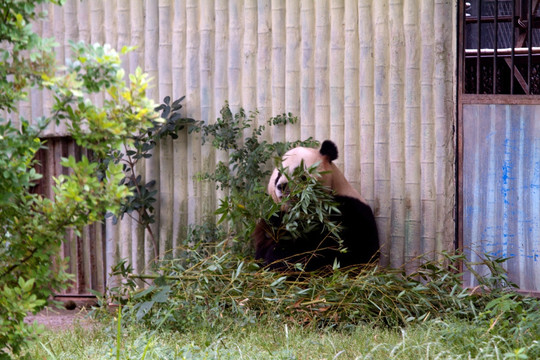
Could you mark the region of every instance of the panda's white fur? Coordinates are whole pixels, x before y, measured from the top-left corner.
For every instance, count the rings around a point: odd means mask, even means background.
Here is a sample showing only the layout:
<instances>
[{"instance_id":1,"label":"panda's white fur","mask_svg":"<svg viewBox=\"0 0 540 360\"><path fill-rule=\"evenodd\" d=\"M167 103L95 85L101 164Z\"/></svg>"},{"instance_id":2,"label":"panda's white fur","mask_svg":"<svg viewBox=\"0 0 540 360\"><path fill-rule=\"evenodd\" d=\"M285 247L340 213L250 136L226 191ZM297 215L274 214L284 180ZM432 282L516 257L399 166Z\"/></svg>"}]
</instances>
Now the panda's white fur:
<instances>
[{"instance_id":1,"label":"panda's white fur","mask_svg":"<svg viewBox=\"0 0 540 360\"><path fill-rule=\"evenodd\" d=\"M282 160L282 168L286 170L290 174L303 162L305 168L308 168L318 163L318 169L320 173L323 173L320 180L323 185L334 190L337 194L354 198L359 200L364 203L367 203L360 194L347 180L339 168L333 163L333 159L329 158L328 155L324 155L317 149L302 147L298 147L290 150L283 155ZM275 168L271 176L267 188L268 192L272 197L276 203L280 201L283 195L281 188L287 181L287 177L281 175L279 169Z\"/></svg>"},{"instance_id":2,"label":"panda's white fur","mask_svg":"<svg viewBox=\"0 0 540 360\"><path fill-rule=\"evenodd\" d=\"M261 220L257 225L253 234L256 256L272 269L285 270L290 268L296 263L303 263L305 270L314 270L333 265L336 260L343 266L366 264L378 257L379 245L377 227L372 210L356 189L349 183L343 174L333 162L338 156L337 146L331 141L325 140L319 150L305 147L298 147L290 150L283 155L281 168L274 170L268 184L268 192L276 203L280 202L287 187L287 177L280 173L280 169L292 174L297 166L303 163L306 168L317 164L321 183L333 191L335 200L341 213L332 215L333 220L339 222L343 228L340 235L344 247L349 250L345 253L339 250L334 239L329 238L327 233L312 231L297 238L291 238L291 234L275 230L283 228L282 220L283 212L267 221ZM284 241L279 241L284 237L288 238Z\"/></svg>"}]
</instances>

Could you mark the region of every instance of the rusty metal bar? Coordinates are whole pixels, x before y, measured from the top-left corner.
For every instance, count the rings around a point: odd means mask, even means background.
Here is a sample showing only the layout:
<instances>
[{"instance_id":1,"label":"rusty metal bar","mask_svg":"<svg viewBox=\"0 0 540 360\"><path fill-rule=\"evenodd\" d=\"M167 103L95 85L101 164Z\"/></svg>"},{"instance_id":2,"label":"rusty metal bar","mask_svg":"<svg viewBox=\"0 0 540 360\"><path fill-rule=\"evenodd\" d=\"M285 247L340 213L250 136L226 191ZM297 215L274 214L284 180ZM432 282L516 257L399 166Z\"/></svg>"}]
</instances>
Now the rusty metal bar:
<instances>
[{"instance_id":1,"label":"rusty metal bar","mask_svg":"<svg viewBox=\"0 0 540 360\"><path fill-rule=\"evenodd\" d=\"M494 29L495 33L494 34L494 47L493 68L493 94L497 94L497 61L498 39L498 15L499 1L495 0L495 5L494 3L495 8L495 12Z\"/></svg>"},{"instance_id":2,"label":"rusty metal bar","mask_svg":"<svg viewBox=\"0 0 540 360\"><path fill-rule=\"evenodd\" d=\"M512 5L512 35L511 56L511 64L510 68L511 72L510 90L510 94L513 95L514 93L514 78L515 76L514 71L515 51L516 41L515 43L516 23L516 18L515 14L516 0L513 0Z\"/></svg>"},{"instance_id":3,"label":"rusty metal bar","mask_svg":"<svg viewBox=\"0 0 540 360\"><path fill-rule=\"evenodd\" d=\"M481 65L480 61L481 57L481 28L482 14L482 10L481 6L482 4L482 0L478 0L477 9L477 16L478 20L477 25L478 26L477 33L478 34L477 39L477 47L478 53L477 51L476 68L477 68L476 75L476 93L480 95L481 73Z\"/></svg>"},{"instance_id":4,"label":"rusty metal bar","mask_svg":"<svg viewBox=\"0 0 540 360\"><path fill-rule=\"evenodd\" d=\"M532 63L532 27L533 23L532 10L532 0L528 0L528 12L527 31L528 55L528 64L527 85L528 83L527 90L527 94L531 95L531 85Z\"/></svg>"}]
</instances>

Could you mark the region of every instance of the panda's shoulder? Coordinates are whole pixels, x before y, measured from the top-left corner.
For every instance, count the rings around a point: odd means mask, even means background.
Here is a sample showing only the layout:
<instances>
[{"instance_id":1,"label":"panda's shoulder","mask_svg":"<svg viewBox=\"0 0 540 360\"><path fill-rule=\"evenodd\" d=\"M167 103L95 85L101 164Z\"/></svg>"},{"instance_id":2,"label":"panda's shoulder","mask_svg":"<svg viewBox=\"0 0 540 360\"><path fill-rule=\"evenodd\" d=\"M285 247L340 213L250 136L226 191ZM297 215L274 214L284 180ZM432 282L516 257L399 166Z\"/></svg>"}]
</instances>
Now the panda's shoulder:
<instances>
[{"instance_id":1,"label":"panda's shoulder","mask_svg":"<svg viewBox=\"0 0 540 360\"><path fill-rule=\"evenodd\" d=\"M335 195L334 197L336 201L339 205L340 210L342 213L362 211L371 210L370 206L361 200L357 198L345 195Z\"/></svg>"}]
</instances>

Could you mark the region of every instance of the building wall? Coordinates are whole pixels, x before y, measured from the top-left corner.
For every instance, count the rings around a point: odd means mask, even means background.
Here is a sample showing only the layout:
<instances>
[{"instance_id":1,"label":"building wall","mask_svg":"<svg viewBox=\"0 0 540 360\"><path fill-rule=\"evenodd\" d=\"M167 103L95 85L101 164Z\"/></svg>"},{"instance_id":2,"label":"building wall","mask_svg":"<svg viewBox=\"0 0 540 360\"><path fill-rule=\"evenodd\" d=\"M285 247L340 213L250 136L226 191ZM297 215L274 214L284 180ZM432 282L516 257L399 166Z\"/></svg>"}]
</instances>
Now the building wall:
<instances>
[{"instance_id":1,"label":"building wall","mask_svg":"<svg viewBox=\"0 0 540 360\"><path fill-rule=\"evenodd\" d=\"M68 39L108 43L118 49L127 44L138 48L124 57L124 68L132 73L139 65L154 78L154 86L147 93L157 102L167 96L175 98L185 95L186 115L211 123L218 117L220 109L227 100L233 109L259 110L261 122L273 115L289 112L299 116L300 124L266 134L267 140L332 139L340 149L339 167L374 209L383 245L381 263L399 266L421 254L453 249L455 236L454 214L455 196L454 160L456 0L305 0L301 1L269 0L67 0L64 7L47 6L49 21L34 25L45 36L54 36L60 45L56 54L60 63L69 55ZM157 178L160 192L155 232L159 237L160 253L173 250L185 235L188 224L198 223L214 209L219 197L212 184L197 182L192 177L210 168L225 156L202 144L199 136L182 134L178 140L162 142L142 171L150 178ZM106 224L106 261L110 265L120 258L129 258L138 271L144 271L145 264L154 256L150 241L132 220L126 219L119 225ZM30 92L31 103L21 104L21 114L28 118L42 115L52 104L51 96L35 91ZM51 128L48 135L65 135L65 129L61 126Z\"/></svg>"}]
</instances>

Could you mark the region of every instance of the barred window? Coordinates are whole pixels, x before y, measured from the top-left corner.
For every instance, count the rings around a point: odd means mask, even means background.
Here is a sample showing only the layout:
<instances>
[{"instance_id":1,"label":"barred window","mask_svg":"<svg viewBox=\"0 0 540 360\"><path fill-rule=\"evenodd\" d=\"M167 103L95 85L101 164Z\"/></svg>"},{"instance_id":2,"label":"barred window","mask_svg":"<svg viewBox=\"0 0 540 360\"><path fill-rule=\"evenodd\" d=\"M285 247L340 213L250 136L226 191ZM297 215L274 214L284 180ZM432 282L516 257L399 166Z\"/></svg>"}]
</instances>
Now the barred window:
<instances>
[{"instance_id":1,"label":"barred window","mask_svg":"<svg viewBox=\"0 0 540 360\"><path fill-rule=\"evenodd\" d=\"M462 13L463 35L462 55L464 59L462 63L462 92L466 94L522 94L529 95L540 94L540 11L539 6L540 0L470 0L464 2L464 9Z\"/></svg>"}]
</instances>

